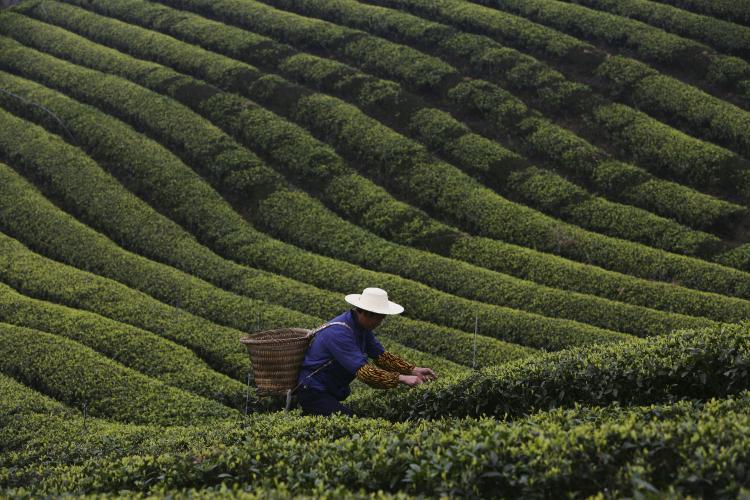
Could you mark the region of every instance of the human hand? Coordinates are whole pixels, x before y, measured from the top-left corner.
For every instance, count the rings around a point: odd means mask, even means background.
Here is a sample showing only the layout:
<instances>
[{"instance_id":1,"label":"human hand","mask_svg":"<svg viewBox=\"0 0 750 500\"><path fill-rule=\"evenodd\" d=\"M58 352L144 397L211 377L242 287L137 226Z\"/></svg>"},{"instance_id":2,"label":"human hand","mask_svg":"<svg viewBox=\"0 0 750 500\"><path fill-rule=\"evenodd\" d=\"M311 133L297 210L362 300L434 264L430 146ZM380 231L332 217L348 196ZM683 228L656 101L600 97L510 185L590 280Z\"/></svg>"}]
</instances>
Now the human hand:
<instances>
[{"instance_id":1,"label":"human hand","mask_svg":"<svg viewBox=\"0 0 750 500\"><path fill-rule=\"evenodd\" d=\"M399 382L400 382L411 387L417 386L423 383L423 379L419 376L415 375L399 375Z\"/></svg>"},{"instance_id":2,"label":"human hand","mask_svg":"<svg viewBox=\"0 0 750 500\"><path fill-rule=\"evenodd\" d=\"M412 370L412 374L419 377L424 381L431 381L437 379L437 376L433 370L429 368L416 367Z\"/></svg>"}]
</instances>

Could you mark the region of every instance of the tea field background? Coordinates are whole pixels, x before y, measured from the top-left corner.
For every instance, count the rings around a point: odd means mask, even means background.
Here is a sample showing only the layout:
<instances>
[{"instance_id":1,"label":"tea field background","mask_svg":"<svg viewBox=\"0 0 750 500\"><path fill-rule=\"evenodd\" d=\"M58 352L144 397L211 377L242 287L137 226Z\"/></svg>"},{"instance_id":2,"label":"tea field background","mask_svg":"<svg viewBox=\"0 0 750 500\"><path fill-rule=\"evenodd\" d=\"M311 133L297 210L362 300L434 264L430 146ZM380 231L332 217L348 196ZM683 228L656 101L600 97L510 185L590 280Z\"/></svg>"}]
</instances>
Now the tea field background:
<instances>
[{"instance_id":1,"label":"tea field background","mask_svg":"<svg viewBox=\"0 0 750 500\"><path fill-rule=\"evenodd\" d=\"M652 0L24 0L0 14L0 496L17 497L73 495L282 498L293 497L663 497L747 495L750 483L750 26L748 1ZM343 295L371 286L382 287L407 310L377 329L387 349L440 373L438 382L379 392L358 383L348 402L362 418L322 418L278 411L283 402L255 395L242 334L288 326L313 328L346 309Z\"/></svg>"}]
</instances>

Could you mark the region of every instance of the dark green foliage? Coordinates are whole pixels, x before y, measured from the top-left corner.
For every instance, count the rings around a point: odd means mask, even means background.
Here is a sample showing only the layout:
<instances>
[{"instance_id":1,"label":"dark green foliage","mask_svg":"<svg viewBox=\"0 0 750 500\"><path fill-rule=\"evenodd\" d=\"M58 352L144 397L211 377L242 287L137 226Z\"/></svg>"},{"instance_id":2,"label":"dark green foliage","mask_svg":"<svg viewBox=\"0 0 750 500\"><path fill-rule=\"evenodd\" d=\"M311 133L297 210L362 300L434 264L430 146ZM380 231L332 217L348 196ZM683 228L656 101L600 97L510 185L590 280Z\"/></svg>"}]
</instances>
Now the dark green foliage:
<instances>
[{"instance_id":1,"label":"dark green foliage","mask_svg":"<svg viewBox=\"0 0 750 500\"><path fill-rule=\"evenodd\" d=\"M405 120L412 109L424 108L409 123L413 136L423 141L431 139L430 147L439 151L466 171L475 175L477 159L485 158L504 169L516 169L525 166L526 162L498 145L471 132L446 113L424 107L416 98L401 91L391 82L382 81L336 62L308 55L298 55L275 64L284 74L306 83L344 96L372 114L380 115L395 114L390 120ZM611 212L609 220L629 221L629 226L587 226L594 218L590 216L575 217L581 210L553 210L532 192L511 190L510 194L529 202L533 206L594 230L680 252L694 253L696 243L708 244L706 236L676 236L684 229L640 211L607 203L603 200L597 201L597 209ZM58 6L31 12L48 20L54 13L56 22L125 48L131 47L131 39L145 36L131 27L119 24L109 30L110 36L100 35L101 25L107 22L101 18L86 23L80 13L68 8L57 14ZM203 33L201 27L211 22L194 16L190 23L182 21L177 28L171 28L170 33L224 52L251 63L272 64L263 57L241 50L246 44L233 45L225 40L220 42L213 37L201 38L194 32ZM291 95L300 95L298 88L264 78L264 83L258 86L246 86L241 92L293 118L298 118ZM183 19L184 15L168 8L128 1L96 4L95 9L129 20L145 24L137 13L158 10L162 17ZM187 58L176 47L169 56L166 47L172 42L165 37L157 50L147 51L149 57L163 61L197 75L208 73L205 67L191 62L206 59L205 53L196 51L201 57ZM517 122L526 111L519 101L497 87L492 87L483 99L487 99L496 91L511 110L518 109L517 117L502 111L503 103L487 102L491 116L501 112L500 121ZM501 193L509 190L502 174L480 172L480 179ZM681 220L691 225L700 217L706 218L717 211L705 209L692 212ZM444 143L444 134L435 133L434 126L447 127L446 132L456 136L459 147ZM456 85L449 94L459 96L478 84L474 83ZM236 37L246 37L251 45L259 36L238 30ZM259 134L245 126L247 137L250 141ZM307 186L318 182L309 176L299 180ZM287 46L276 44L277 52L285 55L288 51ZM546 184L567 181L558 176L552 176ZM330 166L336 159L325 160L318 151L318 159ZM227 88L235 88L234 84L211 79ZM228 63L215 56L217 68ZM694 204L674 203L675 207L692 207ZM431 130L412 130L416 127L431 126ZM736 207L723 203L723 207L736 212ZM707 197L694 196L711 206ZM434 238L428 238L433 246L439 245ZM272 116L267 116L262 122L272 121ZM355 165L372 156L365 155ZM368 193L361 193L357 198L365 198ZM715 216L709 223L716 223L719 219ZM675 236L662 238L664 232ZM289 162L282 162L278 165L283 168ZM672 243L675 238L687 241ZM464 152L465 147L473 148L470 152ZM324 178L328 173L316 172ZM81 22L74 22L77 16L81 17ZM404 235L399 235L399 241L404 241ZM494 159L497 153L503 159Z\"/></svg>"},{"instance_id":2,"label":"dark green foliage","mask_svg":"<svg viewBox=\"0 0 750 500\"><path fill-rule=\"evenodd\" d=\"M448 297L439 298L433 293L425 296L426 290L407 285L400 280L384 277L379 280L391 291L407 298L404 303L410 306L415 314L431 319L438 316L469 330L474 313L489 318L487 327L492 336L550 350L574 342L587 342L586 338L595 339L602 336L594 330L580 336L571 331L569 339L561 333L554 336L542 333L551 327L569 331L575 324L548 320L510 311L476 305L456 299L448 303ZM631 324L631 332L641 335L678 327L682 327L696 324L692 319L670 318L667 323L659 322L644 329L646 324L663 315L626 306L549 291L547 301L539 303L537 296L541 289L525 283L516 286L511 282L499 289L486 280L488 290L500 291L503 295L499 301L523 307L531 307L546 314L567 316L566 311L570 311L572 317L602 322L612 329L618 324ZM260 204L262 208L269 208L271 199L283 202L275 205L276 218L269 217L267 225L278 221L279 229L288 237L291 230L296 230L295 241L311 236L307 230L309 223L294 214L308 213L321 227L314 239L334 250L338 248L349 248L347 243L337 242L341 237L350 238L353 232L352 227L343 232L334 225L327 224L332 230L326 231L325 218L313 207L294 207L295 196L281 193ZM415 271L424 270L425 263L435 258L429 256L411 255L404 249L394 249L399 253L380 251L366 240L359 247L371 249L369 256L366 250L361 251L368 262L389 259L403 271L410 268ZM538 340L517 334L519 325L528 321L536 321L540 323ZM463 278L459 275L446 275L446 265L434 266L443 268L442 274L431 274L441 278L443 283L461 283ZM346 285L339 274L337 287L343 292L348 287L365 287L363 278L357 277L358 282L352 285ZM476 297L486 299L489 293L478 290L478 281L473 281L470 285ZM572 306L570 299L587 300L587 305L582 307ZM597 311L590 306L599 301L604 308ZM625 313L621 318L619 312L613 315L610 311L613 307ZM129 133L124 130L116 134L119 138ZM148 185L159 186L164 183L151 181ZM103 130L97 130L94 135L102 134ZM637 324L632 323L633 318L638 318ZM494 277L494 283L503 277ZM147 149L147 146L140 146L139 150ZM295 197L304 202L304 197ZM165 175L162 167L160 175ZM154 162L163 165L164 161ZM706 324L700 320L698 324ZM541 326L547 323L551 326ZM552 341L555 336L558 340Z\"/></svg>"},{"instance_id":3,"label":"dark green foliage","mask_svg":"<svg viewBox=\"0 0 750 500\"><path fill-rule=\"evenodd\" d=\"M718 146L696 139L651 119L645 114L619 104L599 107L592 115L592 125L602 132L606 138L625 151L633 159L640 164L650 165L654 172L663 177L671 177L685 184L705 188L718 188L747 197L750 193L746 179L750 166L750 162Z\"/></svg>"},{"instance_id":4,"label":"dark green foliage","mask_svg":"<svg viewBox=\"0 0 750 500\"><path fill-rule=\"evenodd\" d=\"M743 208L687 189L674 183L665 182L646 175L642 176L643 188L635 185L624 191L603 187L588 169L582 171L575 159L560 155L545 139L566 142L568 135L588 149L594 149L570 132L547 121L536 119L541 123L531 129L538 132L531 137L526 137L525 152L548 161L555 166L591 178L595 187L614 199L646 208L664 216L675 218L683 224L698 228L723 227L745 212ZM492 20L495 15L508 16L492 10L462 2L424 2L420 0L376 0L380 4L409 9L455 26L462 26L462 22L470 20L472 30L491 35L495 33ZM494 80L498 79L519 90L524 88L521 82L532 86L539 95L541 107L556 109L555 89L576 86L591 90L585 86L550 77L535 84L536 78L525 73L524 68L529 66L540 67L542 63L518 62L518 66L510 68L500 63L500 74L496 75L490 61L484 61L479 67L473 66L472 70ZM473 57L481 58L480 53L493 43L485 38L464 34L456 36L456 43L425 44L414 38L408 41L431 53L445 57L454 55L456 64L466 68L466 62ZM507 128L507 123L514 123L513 114L503 113L503 99L490 100L498 89L493 86L478 94L480 85L473 82L463 86L474 87L470 94L477 94L478 102L472 103L464 98L461 104L477 111L482 111L485 118L496 123L502 129ZM565 116L569 116L571 111L584 112L596 109L601 97L591 95L581 109L581 103L566 102ZM644 238L643 229L638 237L636 229L616 235L657 246L665 243L655 243L652 238ZM585 227L591 217L573 218L574 210L555 214ZM494 44L491 59L508 60L508 49ZM664 199L653 199L648 186L659 183L659 192L665 194ZM384 36L403 31L403 24L394 22L388 31L382 31ZM642 215L618 216L647 225ZM659 128L658 122L649 118L649 127ZM604 157L603 151L599 150L594 153L599 157ZM529 132L522 122L520 132ZM618 207L613 206L608 209L614 213ZM654 234L661 232L651 225ZM590 227L597 231L602 231L602 227ZM538 134L541 125L545 135ZM461 159L450 158L462 165ZM529 200L536 205L537 199ZM644 161L643 166L651 167ZM397 14L389 14L394 19ZM555 85L551 90L547 85ZM664 162L671 160L663 157Z\"/></svg>"},{"instance_id":5,"label":"dark green foliage","mask_svg":"<svg viewBox=\"0 0 750 500\"><path fill-rule=\"evenodd\" d=\"M498 417L523 415L534 410L581 404L598 406L619 402L623 404L641 404L686 398L703 399L737 393L750 387L750 333L749 324L739 325L724 325L720 328L678 332L645 340L625 342L620 344L568 350L557 353L537 356L521 361L484 369L468 376L445 379L403 394L385 393L381 397L357 401L355 407L360 413L394 419L492 415Z\"/></svg>"},{"instance_id":6,"label":"dark green foliage","mask_svg":"<svg viewBox=\"0 0 750 500\"><path fill-rule=\"evenodd\" d=\"M432 319L439 316L456 325L462 325L468 330L477 313L487 320L486 331L489 335L508 340L517 340L546 349L556 349L571 343L602 341L619 338L619 335L582 324L543 317L518 311L476 303L431 290L415 283L410 283L394 276L381 276L377 281L398 296L404 296L403 302L410 305L414 313ZM310 311L319 311L322 316L333 315L340 306L340 298L335 294L327 293L308 287L294 286L291 281L275 280L267 276L263 281L270 284L265 286L256 279L250 282L249 278L259 276L259 272L215 260L211 268L193 271L213 279L218 274L223 273L234 278L231 285L224 280L225 286L231 286L239 291L268 299L272 292L271 287L278 289L277 296L281 296L283 288L289 290L285 299L278 299L293 307ZM431 325L399 320L406 329L396 337L407 343L420 342L420 337L411 339L409 333L418 330L431 333L433 337L439 333L447 335L444 342L431 342L431 352L447 353L465 363L470 359L470 349L465 349L461 355L459 347L450 339L462 334ZM375 281L363 272L349 268L352 279L359 280L353 285L347 285L344 281L344 268L329 261L320 261L323 267L319 263L317 273L325 272L324 279L336 274L338 266L338 282L335 286L340 287L342 292L348 289L364 288L367 284ZM482 365L525 354L526 350L498 343L489 339L482 339L483 348L478 355ZM518 289L494 288L505 294L508 300L513 300L520 305L524 305L540 288L531 284L520 282ZM656 319L658 324L653 327L654 334L659 325L663 327L677 327L689 324L704 324L704 320L655 313L652 319ZM584 314L593 319L598 317L590 314L590 304L597 301L603 305L609 302L598 299L588 300L589 305L581 307L571 308L563 305L570 300L570 295L550 290L550 299L560 302L564 310L569 309L576 314ZM398 255L389 257L402 266L406 265L405 257L412 262L415 269L425 262L425 258L418 255L411 257L403 252L400 257ZM528 321L539 326L533 328L541 333L534 339L519 335L519 325L529 325ZM639 308L614 305L624 311L627 316L640 318L648 317L650 313ZM121 128L114 135L123 139L129 136L130 132L110 120L100 116L99 123L108 123L116 129ZM294 198L288 194L281 194L281 210L288 210ZM118 277L132 286L143 287L142 281L130 274L128 278ZM299 230L310 226L310 221L296 217ZM170 177L161 177L169 182L159 182L150 177L152 186L170 185ZM105 129L99 129L86 139L91 140L103 134ZM300 295L306 296L311 304L299 304ZM153 162L162 166L160 171L162 176L167 174L163 167L169 162ZM20 123L8 117L8 125L20 126ZM43 98L44 90L37 87L36 94L39 98ZM293 213L310 213L313 217L317 213L304 209ZM149 144L143 144L140 150L147 152L150 148ZM106 262L100 262L99 269L106 269ZM488 280L486 286L491 287L497 283ZM248 306L245 318L251 314L252 309ZM293 261L286 260L286 266L294 265ZM220 314L214 313L208 317L219 318ZM8 134L12 132L21 129L8 128ZM63 147L63 150L73 154L73 150ZM244 299L240 300L236 296L235 301L240 305ZM664 317L668 323L660 322L659 317ZM23 225L18 225L16 231L22 231ZM338 231L332 231L331 238L335 237ZM134 159L138 159L140 153L134 153ZM165 243L161 243L162 248L168 248ZM48 105L55 107L55 103L49 102ZM471 284L476 291L477 283ZM604 316L608 322L613 318ZM142 164L149 164L144 158ZM599 310L604 313L608 307ZM12 80L5 78L9 85ZM65 112L65 108L60 108L60 112ZM314 268L306 272L316 272ZM443 280L449 276L442 274ZM547 332L557 332L554 336ZM34 132L26 130L27 135ZM120 197L128 198L121 193ZM633 330L640 333L644 330ZM213 300L213 304L221 301ZM27 158L28 163L34 164ZM318 303L313 305L316 298ZM384 258L388 258L384 251ZM270 203L272 198L265 202ZM513 294L518 294L514 299Z\"/></svg>"},{"instance_id":7,"label":"dark green foliage","mask_svg":"<svg viewBox=\"0 0 750 500\"><path fill-rule=\"evenodd\" d=\"M195 423L207 424L217 419L228 418L236 414L233 410L218 403L164 384L108 359L92 350L68 339L31 329L0 323L0 371L17 378L29 386L51 395L69 405L79 407L85 404L88 412L93 416L105 416L119 421L168 425Z\"/></svg>"},{"instance_id":8,"label":"dark green foliage","mask_svg":"<svg viewBox=\"0 0 750 500\"><path fill-rule=\"evenodd\" d=\"M750 126L750 113L673 78L661 74L644 64L636 61L618 56L610 58L597 69L597 76L601 78L608 87L607 91L628 102L636 108L646 110L651 115L664 120L696 136L711 140L747 157L750 153L750 135L746 133Z\"/></svg>"},{"instance_id":9,"label":"dark green foliage","mask_svg":"<svg viewBox=\"0 0 750 500\"><path fill-rule=\"evenodd\" d=\"M358 186L357 180L349 176L342 176L335 184L335 189L331 189L335 193L347 194L352 187ZM506 272L511 272L518 273L518 264L528 259L528 252L520 259L516 259L512 262L508 262L506 257L490 265L504 265L501 269ZM545 256L540 255L531 268L535 272L546 268L553 262ZM553 278L560 270L556 272L537 274L534 279L545 281ZM638 288L644 290L653 288L658 285L636 280L633 283L639 283ZM657 298L663 296L659 292L642 303L647 304L652 304L661 300ZM564 287L575 287L583 281L579 279L565 282ZM267 123L262 119L269 119L273 116L269 114L258 113L258 118L263 123ZM503 250L504 252L513 251L513 247L503 246L498 248L494 251ZM706 305L713 304L712 307L717 304L716 299L706 301ZM691 311L695 305L686 306L685 311ZM613 291L623 287L622 282L616 287L612 288ZM624 296L629 300L634 300L628 292ZM618 292L614 298L618 298L624 294ZM723 312L720 318L725 318L727 313ZM674 303L670 302L669 308L675 307ZM600 273L601 278L601 271L596 271L592 269L591 272L596 273ZM610 274L608 280L612 280L614 276ZM485 264L481 261L475 261L480 265ZM175 126L174 130L179 132L179 127ZM181 140L187 144L188 138ZM347 198L351 199L351 196L344 196L345 200ZM223 225L226 225L226 216L224 216L225 221ZM204 160L209 164L212 163L208 160ZM702 311L700 314L709 314ZM558 281L555 286L560 286ZM213 226L209 225L208 230ZM490 245L497 245L497 242ZM730 310L737 310L730 307ZM703 305L700 310L703 311Z\"/></svg>"},{"instance_id":10,"label":"dark green foliage","mask_svg":"<svg viewBox=\"0 0 750 500\"><path fill-rule=\"evenodd\" d=\"M480 218L478 222L481 221L478 225L480 225L484 231L492 230L497 226L499 230L499 224L496 223L494 224L490 221L485 220ZM701 249L705 252L710 253L716 250L713 242L708 244L703 244L699 245ZM430 202L432 202L431 197L434 196L435 191L429 190L429 185L425 184L427 187L426 191L423 195L423 197L429 199ZM430 172L430 176L419 178L425 182L426 182L434 178L434 172ZM592 255L591 253L585 253L585 259L590 259ZM538 246L539 242L538 240L532 244ZM555 246L551 247L559 250L559 246ZM601 264L602 263L594 259L593 263L594 262ZM507 233L496 233L499 234L504 234L507 238ZM526 241L523 241L524 244L530 244ZM654 275L650 275L649 278L654 278ZM576 258L581 258L579 253ZM566 250L572 250L569 246ZM623 270L621 268L617 270ZM481 215L481 211L479 214ZM517 237L517 233L515 236Z\"/></svg>"},{"instance_id":11,"label":"dark green foliage","mask_svg":"<svg viewBox=\"0 0 750 500\"><path fill-rule=\"evenodd\" d=\"M581 164L574 158L559 154L559 149L550 147L549 141L557 141L568 136L592 152L595 158L602 160L608 156L602 150L595 148L567 130L541 118L534 118L539 124L530 128L529 123L520 121L530 112L524 103L495 84L484 81L468 81L454 85L445 93L451 106L477 113L501 131L509 130L522 136L526 152L544 159L554 165L586 177L592 176L590 169L581 170ZM374 8L347 1L333 4L318 2L294 3L280 2L287 8L367 29L399 42L404 41L439 55L453 54L460 65L467 57L466 53L455 52L454 44L445 41L432 43L415 36L409 26L434 26L436 30L448 27L424 21L398 12ZM741 207L693 192L685 199L686 189L671 183L665 183L660 189L671 194L666 199L674 199L674 203L656 202L647 198L647 193L620 192L613 190L605 191L611 196L629 203L647 204L650 209L656 208L657 213L676 218L684 224L702 228L714 225L724 225L744 212ZM643 219L642 213L625 215L611 206L611 218L642 226L628 230L617 226L606 233L643 242L680 253L686 252L693 255L709 256L721 249L721 244L694 236L685 238L693 241L670 246L674 238L666 238L661 241L652 236L663 231ZM587 226L593 217L571 217L576 211L558 214L579 225L599 231L603 226ZM263 27L249 21L253 29L263 31ZM672 227L665 230L672 234L682 229ZM289 24L294 25L294 18L289 18ZM656 225L665 227L664 220ZM702 210L693 208L705 204ZM460 39L459 45L465 41L465 37ZM407 87L409 81L401 80ZM358 60L353 60L352 64L359 64ZM493 76L484 71L484 75ZM364 161L358 157L356 161Z\"/></svg>"},{"instance_id":12,"label":"dark green foliage","mask_svg":"<svg viewBox=\"0 0 750 500\"><path fill-rule=\"evenodd\" d=\"M334 418L327 419L279 415L257 416L245 423L233 418L207 427L169 427L122 425L89 418L87 433L80 433L83 418L69 414L32 390L0 376L0 394L23 412L24 420L0 413L0 444L14 454L0 455L10 467L4 484L41 495L129 491L165 495L174 489L200 488L200 494L212 499L210 487L225 493L243 487L258 493L264 487L288 489L288 493L320 495L345 488L367 492L396 491L406 495L480 497L549 497L564 494L593 495L603 490L615 497L654 493L661 489L698 496L711 495L734 496L749 485L743 471L748 460L748 445L750 397L746 391L735 397L703 403L684 402L632 408L619 407L558 409L506 424L492 419L392 423L381 420ZM58 465L42 468L36 461L42 453ZM52 407L55 415L42 414ZM73 438L79 446L70 450Z\"/></svg>"},{"instance_id":13,"label":"dark green foliage","mask_svg":"<svg viewBox=\"0 0 750 500\"><path fill-rule=\"evenodd\" d=\"M747 60L750 55L750 28L711 17L699 15L647 0L572 0L573 2L626 17L640 20L654 26L686 37L700 40L718 50L742 57ZM712 2L719 5L723 2ZM678 4L678 0L672 2Z\"/></svg>"},{"instance_id":14,"label":"dark green foliage","mask_svg":"<svg viewBox=\"0 0 750 500\"><path fill-rule=\"evenodd\" d=\"M474 31L479 23L483 28L489 26L493 28L491 35L502 43L519 46L526 50L543 53L549 57L559 61L572 62L585 65L596 65L604 55L591 45L520 18L466 3L444 0L431 1L423 0L379 0L375 3L409 10L431 18L447 16L457 19L458 28ZM291 1L283 0L274 0L267 3L292 7ZM369 21L366 17L358 22L363 24ZM319 8L322 2L318 2L315 8ZM295 8L303 8L297 4Z\"/></svg>"},{"instance_id":15,"label":"dark green foliage","mask_svg":"<svg viewBox=\"0 0 750 500\"><path fill-rule=\"evenodd\" d=\"M678 68L710 83L718 82L731 88L750 77L750 64L741 60L733 60L729 70L725 56L720 56L705 45L664 31L639 21L555 0L480 0L480 3L488 5L520 15L570 34L608 45L618 50L624 47L633 51L644 60ZM584 0L575 3L583 3L588 5L601 0Z\"/></svg>"},{"instance_id":16,"label":"dark green foliage","mask_svg":"<svg viewBox=\"0 0 750 500\"><path fill-rule=\"evenodd\" d=\"M165 383L220 402L231 407L240 408L244 402L246 389L244 385L212 370L185 347L144 330L94 314L27 297L18 293L7 285L0 283L0 322L11 324L67 337L91 348L109 358Z\"/></svg>"},{"instance_id":17,"label":"dark green foliage","mask_svg":"<svg viewBox=\"0 0 750 500\"><path fill-rule=\"evenodd\" d=\"M670 4L685 9L704 14L722 18L739 23L750 24L750 13L745 2L734 0L660 0L660 2Z\"/></svg>"},{"instance_id":18,"label":"dark green foliage","mask_svg":"<svg viewBox=\"0 0 750 500\"><path fill-rule=\"evenodd\" d=\"M0 241L2 246L1 279L26 295L63 304L69 307L94 312L102 316L152 332L187 347L204 359L215 369L243 381L249 366L246 355L241 349L237 341L243 332L213 323L183 310L188 304L179 303L177 307L160 302L143 293L127 287L115 281L70 267L34 254L17 241L2 234ZM122 259L126 255L101 251L102 247L94 244L93 248L101 252L104 257L117 256L131 266L131 273L139 269L135 259ZM51 215L44 208L27 197L27 202L38 214ZM61 250L67 250L69 255L76 256L72 248L63 246ZM80 231L70 231L71 236L80 238ZM20 185L10 181L9 186L16 188ZM260 308L254 308L252 313L261 313ZM271 321L269 316L261 316L265 321ZM9 179L6 175L2 175L4 183ZM148 271L154 272L156 268L152 267Z\"/></svg>"},{"instance_id":19,"label":"dark green foliage","mask_svg":"<svg viewBox=\"0 0 750 500\"><path fill-rule=\"evenodd\" d=\"M247 356L238 341L242 333L192 316L181 308L248 331L285 326L313 327L322 323L321 319L223 291L173 269L128 253L58 211L5 166L0 164L4 190L0 222L5 230L9 224L26 239L34 241L46 240L49 249L63 260L82 261L101 274L111 276L137 289L142 289L178 306L173 308L113 282L54 263L31 253L16 241L3 236L3 270L2 280L29 295L96 312L105 316L150 330L190 347L203 357L215 368L241 380L245 379L248 367ZM243 285L247 293L264 294L265 298L276 297L309 312L320 312L325 318L338 314L343 306L340 296L264 274L253 275L248 268L244 274L238 266L233 268L237 274L237 286ZM431 324L395 317L391 324L383 325L382 331L398 339L467 363L473 358L473 351L467 344L468 334ZM531 350L480 336L476 358L482 366L530 354ZM47 226L34 225L34 218L41 214ZM63 239L56 231L68 235L71 239ZM123 263L122 268L114 266L114 262Z\"/></svg>"}]
</instances>

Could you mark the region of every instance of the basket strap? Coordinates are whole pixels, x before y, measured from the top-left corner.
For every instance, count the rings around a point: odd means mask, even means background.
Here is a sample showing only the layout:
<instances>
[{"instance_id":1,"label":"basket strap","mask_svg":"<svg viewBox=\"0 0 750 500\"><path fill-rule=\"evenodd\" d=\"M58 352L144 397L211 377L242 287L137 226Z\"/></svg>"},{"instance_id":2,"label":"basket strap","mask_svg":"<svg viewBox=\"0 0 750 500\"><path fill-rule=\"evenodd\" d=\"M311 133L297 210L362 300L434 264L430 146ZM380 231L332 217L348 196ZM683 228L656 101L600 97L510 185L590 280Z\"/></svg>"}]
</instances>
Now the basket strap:
<instances>
[{"instance_id":1,"label":"basket strap","mask_svg":"<svg viewBox=\"0 0 750 500\"><path fill-rule=\"evenodd\" d=\"M344 322L328 322L330 323L326 323L315 329L310 333L311 338L313 338L316 334L332 325L338 325L343 326L350 330L351 331L353 331L350 325Z\"/></svg>"},{"instance_id":2,"label":"basket strap","mask_svg":"<svg viewBox=\"0 0 750 500\"><path fill-rule=\"evenodd\" d=\"M332 322L322 325L314 330L309 334L311 338L311 343L317 333L331 326L336 325L340 325L345 327L351 331L353 331L350 325L344 322ZM306 380L327 367L333 363L333 358L318 368L313 371L304 378L303 381ZM295 387L288 392L288 396L295 392L303 384L300 381Z\"/></svg>"}]
</instances>

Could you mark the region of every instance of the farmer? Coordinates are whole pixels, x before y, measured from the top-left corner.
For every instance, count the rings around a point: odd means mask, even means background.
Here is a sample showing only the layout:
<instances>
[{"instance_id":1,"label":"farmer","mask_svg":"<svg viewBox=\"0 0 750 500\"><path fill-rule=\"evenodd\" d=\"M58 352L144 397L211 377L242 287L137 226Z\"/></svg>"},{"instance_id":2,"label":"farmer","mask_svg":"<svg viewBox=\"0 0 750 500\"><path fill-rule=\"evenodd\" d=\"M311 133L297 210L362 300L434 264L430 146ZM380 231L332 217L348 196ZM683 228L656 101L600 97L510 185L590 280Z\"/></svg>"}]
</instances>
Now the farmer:
<instances>
[{"instance_id":1,"label":"farmer","mask_svg":"<svg viewBox=\"0 0 750 500\"><path fill-rule=\"evenodd\" d=\"M386 352L372 331L381 324L386 315L400 314L405 308L388 300L387 292L378 288L366 288L362 294L349 294L344 299L355 307L330 321L317 334L306 353L298 380L299 385L298 400L305 415L329 415L338 412L351 416L354 412L340 402L350 394L349 385L355 377L373 387L386 389L401 385L416 386L426 381L437 378L432 369L417 367L392 353ZM374 359L375 365L368 363L368 357Z\"/></svg>"}]
</instances>

